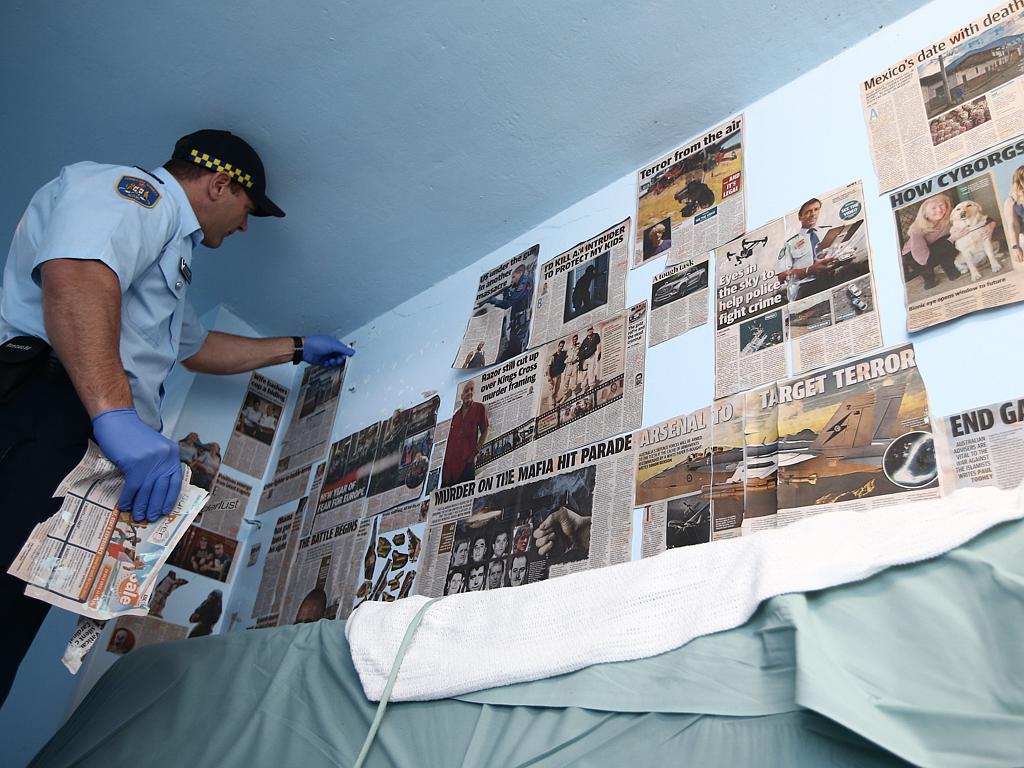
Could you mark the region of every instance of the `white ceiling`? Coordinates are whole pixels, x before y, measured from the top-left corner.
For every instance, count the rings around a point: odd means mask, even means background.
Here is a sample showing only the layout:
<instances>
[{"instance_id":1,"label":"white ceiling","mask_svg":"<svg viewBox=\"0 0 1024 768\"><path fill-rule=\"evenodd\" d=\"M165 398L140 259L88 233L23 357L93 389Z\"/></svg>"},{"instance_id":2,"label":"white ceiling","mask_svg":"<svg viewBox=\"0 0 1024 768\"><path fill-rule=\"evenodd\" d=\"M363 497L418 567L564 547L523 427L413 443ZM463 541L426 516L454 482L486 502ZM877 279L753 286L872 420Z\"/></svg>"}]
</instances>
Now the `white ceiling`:
<instances>
[{"instance_id":1,"label":"white ceiling","mask_svg":"<svg viewBox=\"0 0 1024 768\"><path fill-rule=\"evenodd\" d=\"M175 3L7 1L0 12L0 133L5 161L0 204L0 232L11 233L31 193L67 163L85 159L155 166L166 160L177 137L200 127L226 127L254 143L267 165L270 195L289 213L285 220L256 220L219 250L197 252L192 298L200 312L222 301L266 333L298 333L355 328L491 251L561 210L924 4L924 0L783 0L771 2L587 2L572 0L385 2L328 0L300 3L179 0Z\"/></svg>"}]
</instances>

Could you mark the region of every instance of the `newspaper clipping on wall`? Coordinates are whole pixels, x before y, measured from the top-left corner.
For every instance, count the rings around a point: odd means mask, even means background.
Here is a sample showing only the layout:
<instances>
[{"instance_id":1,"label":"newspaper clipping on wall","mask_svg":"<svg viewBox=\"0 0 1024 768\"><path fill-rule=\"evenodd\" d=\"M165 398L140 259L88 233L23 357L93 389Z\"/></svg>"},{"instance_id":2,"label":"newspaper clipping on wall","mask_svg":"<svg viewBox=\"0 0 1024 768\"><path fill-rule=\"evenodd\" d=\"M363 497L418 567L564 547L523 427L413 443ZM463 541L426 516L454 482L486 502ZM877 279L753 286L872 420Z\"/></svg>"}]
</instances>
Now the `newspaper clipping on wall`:
<instances>
[{"instance_id":1,"label":"newspaper clipping on wall","mask_svg":"<svg viewBox=\"0 0 1024 768\"><path fill-rule=\"evenodd\" d=\"M775 391L767 390L765 407L772 407L771 397L777 397L778 419L778 525L783 525L805 517L838 508L865 510L909 501L939 497L938 469L925 388L917 366L913 347L909 344L881 350L875 354L779 383Z\"/></svg>"},{"instance_id":2,"label":"newspaper clipping on wall","mask_svg":"<svg viewBox=\"0 0 1024 768\"><path fill-rule=\"evenodd\" d=\"M225 453L224 462L229 466L255 478L262 478L268 462L277 428L289 394L288 388L254 371L251 377L246 395L238 415Z\"/></svg>"},{"instance_id":3,"label":"newspaper clipping on wall","mask_svg":"<svg viewBox=\"0 0 1024 768\"><path fill-rule=\"evenodd\" d=\"M282 473L293 472L323 459L327 452L347 366L343 365L335 368L312 366L305 367L296 403L287 429L282 439L281 448L275 470L275 482Z\"/></svg>"},{"instance_id":4,"label":"newspaper clipping on wall","mask_svg":"<svg viewBox=\"0 0 1024 768\"><path fill-rule=\"evenodd\" d=\"M307 512L307 498L301 498L296 510L283 514L276 520L265 559L251 617L256 620L256 628L277 626L281 604L287 583L288 575L297 548L304 517Z\"/></svg>"},{"instance_id":5,"label":"newspaper clipping on wall","mask_svg":"<svg viewBox=\"0 0 1024 768\"><path fill-rule=\"evenodd\" d=\"M881 72L862 81L861 98L873 162L882 192L887 192L946 167L1019 134L1024 116L1024 0L1013 0L994 7L990 11L920 50L911 52Z\"/></svg>"},{"instance_id":6,"label":"newspaper clipping on wall","mask_svg":"<svg viewBox=\"0 0 1024 768\"><path fill-rule=\"evenodd\" d=\"M654 346L683 334L706 323L708 318L710 253L695 259L689 259L668 268L655 276L652 281L650 310L649 346Z\"/></svg>"},{"instance_id":7,"label":"newspaper clipping on wall","mask_svg":"<svg viewBox=\"0 0 1024 768\"><path fill-rule=\"evenodd\" d=\"M309 482L311 467L307 465L301 469L282 472L277 474L272 481L265 484L258 503L257 514L261 514L269 510L283 505L304 495Z\"/></svg>"},{"instance_id":8,"label":"newspaper clipping on wall","mask_svg":"<svg viewBox=\"0 0 1024 768\"><path fill-rule=\"evenodd\" d=\"M420 569L416 589L421 595L436 596L526 584L586 569L628 561L631 553L632 435L625 434L525 464L509 470L433 491L425 539L428 555Z\"/></svg>"},{"instance_id":9,"label":"newspaper clipping on wall","mask_svg":"<svg viewBox=\"0 0 1024 768\"><path fill-rule=\"evenodd\" d=\"M122 512L115 507L124 483L121 472L104 457L96 445L91 441L82 460L61 482L53 496L63 497L60 509L44 522L37 524L7 573L27 583L25 595L89 618L103 621L124 614L144 615L160 570L207 500L209 493L190 484L190 471L184 466L182 491L171 512L155 522L135 522L130 512Z\"/></svg>"},{"instance_id":10,"label":"newspaper clipping on wall","mask_svg":"<svg viewBox=\"0 0 1024 768\"><path fill-rule=\"evenodd\" d=\"M218 478L222 461L220 444L212 441L204 442L196 432L190 432L187 436L178 441L180 460L188 466L191 472L191 483L207 491L212 491Z\"/></svg>"},{"instance_id":11,"label":"newspaper clipping on wall","mask_svg":"<svg viewBox=\"0 0 1024 768\"><path fill-rule=\"evenodd\" d=\"M639 170L637 174L637 218L632 267L637 267L667 253L667 266L693 260L740 235L746 228L745 191L743 172L745 146L743 142L743 116L740 115L700 135Z\"/></svg>"},{"instance_id":12,"label":"newspaper clipping on wall","mask_svg":"<svg viewBox=\"0 0 1024 768\"><path fill-rule=\"evenodd\" d=\"M936 175L893 192L889 197L897 229L907 310L909 331L915 331L982 310L1024 300L1024 137L1018 137Z\"/></svg>"},{"instance_id":13,"label":"newspaper clipping on wall","mask_svg":"<svg viewBox=\"0 0 1024 768\"><path fill-rule=\"evenodd\" d=\"M744 534L745 500L745 470L744 397L738 396L718 401L688 414L673 418L634 433L635 455L635 505L646 507L642 523L641 554L646 557L677 547L699 544Z\"/></svg>"},{"instance_id":14,"label":"newspaper clipping on wall","mask_svg":"<svg viewBox=\"0 0 1024 768\"><path fill-rule=\"evenodd\" d=\"M619 314L587 326L585 330L551 342L467 381L458 387L456 411L452 418L442 467L441 486L449 487L483 475L509 470L538 456L551 455L603 437L636 428L642 420L643 376L646 346L646 302L642 302Z\"/></svg>"},{"instance_id":15,"label":"newspaper clipping on wall","mask_svg":"<svg viewBox=\"0 0 1024 768\"><path fill-rule=\"evenodd\" d=\"M556 338L584 330L589 325L624 311L626 300L626 280L629 269L630 222L628 218L592 238L579 244L541 265L540 289L536 301L535 320L530 346L535 347Z\"/></svg>"},{"instance_id":16,"label":"newspaper clipping on wall","mask_svg":"<svg viewBox=\"0 0 1024 768\"><path fill-rule=\"evenodd\" d=\"M882 339L876 301L862 184L858 181L808 199L789 214L716 249L717 273L716 302L716 397L722 397L878 348Z\"/></svg>"},{"instance_id":17,"label":"newspaper clipping on wall","mask_svg":"<svg viewBox=\"0 0 1024 768\"><path fill-rule=\"evenodd\" d=\"M968 487L992 486L1007 489L1017 488L1024 479L1024 399L1017 398L947 416L942 419L942 427L937 434L937 444L942 484L946 493Z\"/></svg>"},{"instance_id":18,"label":"newspaper clipping on wall","mask_svg":"<svg viewBox=\"0 0 1024 768\"><path fill-rule=\"evenodd\" d=\"M221 473L214 484L210 497L194 524L233 539L238 538L238 531L252 492L252 486Z\"/></svg>"},{"instance_id":19,"label":"newspaper clipping on wall","mask_svg":"<svg viewBox=\"0 0 1024 768\"><path fill-rule=\"evenodd\" d=\"M535 245L482 275L481 274L471 315L460 348L451 367L459 369L478 369L504 362L523 352L528 346L533 322L535 278L540 245Z\"/></svg>"},{"instance_id":20,"label":"newspaper clipping on wall","mask_svg":"<svg viewBox=\"0 0 1024 768\"><path fill-rule=\"evenodd\" d=\"M360 520L356 533L355 554L362 553L361 568L353 588L355 595L347 611L343 605L338 617L345 617L360 604L367 601L390 602L415 594L414 589L423 551L429 500L422 500L403 505L384 513Z\"/></svg>"}]
</instances>

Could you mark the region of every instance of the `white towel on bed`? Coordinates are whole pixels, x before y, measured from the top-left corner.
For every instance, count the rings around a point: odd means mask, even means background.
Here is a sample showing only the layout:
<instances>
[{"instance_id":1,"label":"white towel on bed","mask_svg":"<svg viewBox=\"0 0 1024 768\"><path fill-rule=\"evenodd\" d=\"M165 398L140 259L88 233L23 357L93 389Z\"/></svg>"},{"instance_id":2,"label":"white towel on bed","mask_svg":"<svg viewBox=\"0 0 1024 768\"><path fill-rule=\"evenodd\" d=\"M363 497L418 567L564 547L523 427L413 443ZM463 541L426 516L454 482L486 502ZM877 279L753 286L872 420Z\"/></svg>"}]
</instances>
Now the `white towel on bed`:
<instances>
[{"instance_id":1,"label":"white towel on bed","mask_svg":"<svg viewBox=\"0 0 1024 768\"><path fill-rule=\"evenodd\" d=\"M924 560L949 551L995 524L1024 516L1024 486L1009 492L991 488L966 489L936 500L901 504L866 512L838 511L815 516L786 527L738 538L670 550L656 557L570 575L517 588L452 595L429 607L405 657L391 697L395 701L436 699L502 685L550 677L600 663L650 657L676 648L696 637L736 627L747 621L762 600L785 593L810 591L861 580L891 566ZM379 700L407 626L427 598L415 596L392 603L363 603L348 620L346 631L354 664L368 699Z\"/></svg>"}]
</instances>

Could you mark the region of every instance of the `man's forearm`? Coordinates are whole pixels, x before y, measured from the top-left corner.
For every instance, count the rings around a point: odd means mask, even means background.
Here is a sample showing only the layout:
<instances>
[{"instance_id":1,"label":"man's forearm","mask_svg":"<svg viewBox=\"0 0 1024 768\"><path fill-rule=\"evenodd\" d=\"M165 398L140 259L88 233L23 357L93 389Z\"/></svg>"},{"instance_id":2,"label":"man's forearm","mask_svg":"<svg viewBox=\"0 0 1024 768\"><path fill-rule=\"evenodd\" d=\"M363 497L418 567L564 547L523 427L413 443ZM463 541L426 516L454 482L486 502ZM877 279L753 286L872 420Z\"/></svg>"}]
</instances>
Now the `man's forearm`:
<instances>
[{"instance_id":1,"label":"man's forearm","mask_svg":"<svg viewBox=\"0 0 1024 768\"><path fill-rule=\"evenodd\" d=\"M291 362L294 354L294 343L292 337L254 338L234 335L215 331L211 331L202 347L197 353L183 361L183 365L191 371L210 374L231 374L245 372L268 366Z\"/></svg>"},{"instance_id":2,"label":"man's forearm","mask_svg":"<svg viewBox=\"0 0 1024 768\"><path fill-rule=\"evenodd\" d=\"M80 398L90 417L111 409L133 407L131 392L120 356L120 320L121 300L120 285L116 274L102 262L90 260L59 259L45 262L40 269L42 279L44 324L52 346L71 379Z\"/></svg>"}]
</instances>

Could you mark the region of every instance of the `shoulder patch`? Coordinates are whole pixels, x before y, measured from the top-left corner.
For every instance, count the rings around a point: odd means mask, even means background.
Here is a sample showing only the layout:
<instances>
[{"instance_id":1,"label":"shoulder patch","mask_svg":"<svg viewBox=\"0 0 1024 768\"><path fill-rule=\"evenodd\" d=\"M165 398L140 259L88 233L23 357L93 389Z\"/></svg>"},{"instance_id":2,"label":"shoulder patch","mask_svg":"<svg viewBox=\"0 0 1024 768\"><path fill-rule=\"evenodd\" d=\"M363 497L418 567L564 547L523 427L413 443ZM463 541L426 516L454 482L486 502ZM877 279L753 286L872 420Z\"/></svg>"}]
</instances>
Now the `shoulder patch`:
<instances>
[{"instance_id":1,"label":"shoulder patch","mask_svg":"<svg viewBox=\"0 0 1024 768\"><path fill-rule=\"evenodd\" d=\"M119 195L135 202L147 208L153 208L160 199L160 194L152 183L144 179L126 175L121 177L116 186L116 190Z\"/></svg>"}]
</instances>

